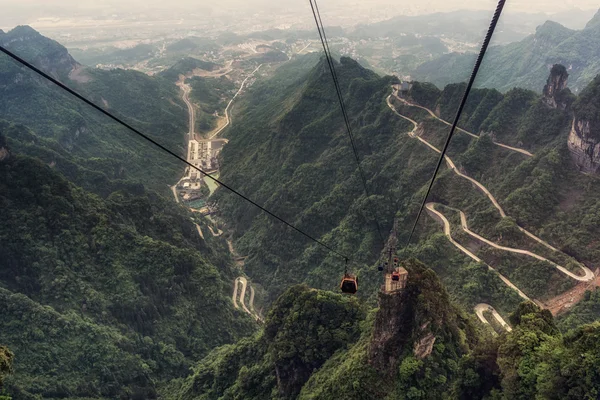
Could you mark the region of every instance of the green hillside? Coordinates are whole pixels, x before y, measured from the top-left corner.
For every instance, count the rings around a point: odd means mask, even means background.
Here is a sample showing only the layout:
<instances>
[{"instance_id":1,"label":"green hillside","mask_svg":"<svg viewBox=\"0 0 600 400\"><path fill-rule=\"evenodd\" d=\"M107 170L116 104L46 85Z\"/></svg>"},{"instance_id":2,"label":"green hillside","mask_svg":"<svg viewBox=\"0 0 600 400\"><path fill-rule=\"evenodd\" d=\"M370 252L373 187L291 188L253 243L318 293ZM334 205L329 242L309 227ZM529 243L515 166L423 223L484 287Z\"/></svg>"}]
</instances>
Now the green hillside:
<instances>
[{"instance_id":1,"label":"green hillside","mask_svg":"<svg viewBox=\"0 0 600 400\"><path fill-rule=\"evenodd\" d=\"M537 28L536 33L518 42L490 48L487 54L476 83L477 87L494 88L504 92L516 87L533 90L538 92L542 90L551 65L559 63L567 66L570 76L570 86L574 92L581 91L600 71L600 26L597 22L600 15L600 10L582 31L576 31L566 28L555 22L548 21ZM441 87L454 82L466 81L468 77L466 73L472 69L476 56L475 54L451 53L421 65L413 71L412 76L415 80L431 82Z\"/></svg>"},{"instance_id":2,"label":"green hillside","mask_svg":"<svg viewBox=\"0 0 600 400\"><path fill-rule=\"evenodd\" d=\"M529 303L522 303L510 318L514 331L497 336L491 336L489 331L476 329L473 323L448 300L448 295L434 273L415 260L405 263L410 275L406 290L398 295L380 295L379 308L364 312L353 299L300 286L291 287L274 303L263 330L252 338L216 350L194 367L193 373L187 379L174 381L164 392L165 399L309 399L313 400L354 399L563 399L594 398L599 393L597 364L600 356L597 338L600 327L597 323L584 326L563 336L559 333L550 314Z\"/></svg>"},{"instance_id":3,"label":"green hillside","mask_svg":"<svg viewBox=\"0 0 600 400\"><path fill-rule=\"evenodd\" d=\"M230 143L224 148L221 179L353 260L352 269L359 274L363 296L371 298L381 278L375 267L384 243L376 230L379 223L385 240L395 217L399 222L398 243L405 244L437 156L433 151L407 134L414 127L394 113L385 103L395 79L378 77L351 60L343 57L337 67L371 196L365 196L332 88L326 64L322 61L309 71L298 73L299 60L281 68L273 80L253 86L233 116L236 122L229 132ZM444 166L429 200L453 209L442 210L453 226L453 236L533 298L545 302L575 286L578 282L551 266L549 260L581 275L581 261L594 270L599 255L594 243L598 228L595 224L598 181L579 172L571 160L566 144L570 125L570 111L546 107L538 93L519 89L503 95L495 90L474 90L466 107L462 125L481 136L477 139L458 131L448 153L461 171L486 186L506 212L506 219L479 188ZM273 299L291 284L305 282L320 289L336 289L344 262L262 214L225 191L218 191L214 198L230 231L234 233L236 250L247 257L245 268L250 276L265 287ZM442 278L452 294L467 310L485 299L507 313L519 302L517 294L503 284L493 271L467 257L442 236L442 226L428 213L423 213L412 245L401 249L401 255L414 255L428 263ZM449 128L420 109L391 100L397 111L422 123L420 136L440 149ZM415 85L418 94L450 120L464 89L462 85L450 85L440 92ZM465 213L471 230L501 245L530 250L548 261L495 249L469 237L460 230L458 209ZM556 250L552 250L519 231L519 227L549 242ZM497 145L493 141L531 151L532 157Z\"/></svg>"},{"instance_id":4,"label":"green hillside","mask_svg":"<svg viewBox=\"0 0 600 400\"><path fill-rule=\"evenodd\" d=\"M40 160L12 153L0 162L0 201L2 205L0 294L3 319L0 341L14 353L14 374L5 383L14 399L74 397L82 398L155 397L157 388L164 380L185 374L192 360L200 358L216 345L232 342L253 331L253 322L231 307L230 284L236 273L224 243L215 240L205 243L199 236L190 214L153 192L140 187L141 193L135 195L125 191L116 191L103 199L74 185Z\"/></svg>"},{"instance_id":5,"label":"green hillside","mask_svg":"<svg viewBox=\"0 0 600 400\"><path fill-rule=\"evenodd\" d=\"M13 144L20 151L40 158L48 163L54 163L59 170L81 186L92 189L90 182L83 178L82 173L75 173L72 164L85 165L97 175L105 175L111 178L132 179L164 192L174 183L181 170L181 165L160 153L112 121L51 84L41 80L30 72L23 69L5 55L0 55L0 113L4 119L33 128L26 138L13 136L11 132L5 133L10 140L21 141L21 145ZM183 134L187 129L187 110L176 87L168 81L131 70L116 70L106 71L84 68L78 65L61 45L42 36L28 27L20 27L0 36L0 41L12 39L6 42L9 49L46 71L55 74L69 86L80 92L98 105L107 109L176 152L183 152Z\"/></svg>"}]
</instances>

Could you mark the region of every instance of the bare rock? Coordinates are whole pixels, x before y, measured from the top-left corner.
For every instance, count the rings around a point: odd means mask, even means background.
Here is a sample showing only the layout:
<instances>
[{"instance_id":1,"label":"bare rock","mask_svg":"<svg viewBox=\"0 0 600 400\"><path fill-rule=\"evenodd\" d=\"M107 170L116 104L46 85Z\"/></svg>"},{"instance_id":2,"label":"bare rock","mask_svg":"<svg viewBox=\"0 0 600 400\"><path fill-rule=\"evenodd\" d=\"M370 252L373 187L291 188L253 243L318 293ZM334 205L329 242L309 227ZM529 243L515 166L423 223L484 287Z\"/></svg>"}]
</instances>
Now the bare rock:
<instances>
[{"instance_id":1,"label":"bare rock","mask_svg":"<svg viewBox=\"0 0 600 400\"><path fill-rule=\"evenodd\" d=\"M567 96L565 96L563 92L567 87L567 83L569 75L565 67L559 64L555 64L552 68L546 84L543 90L543 102L548 106L552 108L566 109L568 105Z\"/></svg>"},{"instance_id":2,"label":"bare rock","mask_svg":"<svg viewBox=\"0 0 600 400\"><path fill-rule=\"evenodd\" d=\"M583 119L579 119L575 116L568 139L568 147L575 162L581 171L588 173L600 173L600 139L593 134L590 121Z\"/></svg>"}]
</instances>

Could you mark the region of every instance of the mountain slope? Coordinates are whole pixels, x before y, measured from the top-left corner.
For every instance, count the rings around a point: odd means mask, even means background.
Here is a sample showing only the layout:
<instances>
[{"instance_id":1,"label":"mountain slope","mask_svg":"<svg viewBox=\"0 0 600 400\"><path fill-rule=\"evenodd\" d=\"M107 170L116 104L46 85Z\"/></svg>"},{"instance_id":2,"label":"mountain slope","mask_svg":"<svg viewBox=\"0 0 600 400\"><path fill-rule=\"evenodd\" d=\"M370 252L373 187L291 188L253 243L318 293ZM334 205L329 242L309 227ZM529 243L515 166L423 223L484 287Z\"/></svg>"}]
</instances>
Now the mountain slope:
<instances>
[{"instance_id":1,"label":"mountain slope","mask_svg":"<svg viewBox=\"0 0 600 400\"><path fill-rule=\"evenodd\" d=\"M0 291L3 327L0 331L0 341L15 353L15 374L6 384L16 400L38 394L44 397L91 397L104 398L130 396L155 397L156 388L162 380L184 375L192 360L198 359L214 346L231 342L252 331L253 323L244 315L233 308L230 299L230 283L235 273L225 243L215 240L208 244L201 240L189 213L149 191L134 195L127 192L114 192L104 200L73 185L51 168L38 160L11 152L4 147L4 156L0 162L0 201L2 205Z\"/></svg>"},{"instance_id":2,"label":"mountain slope","mask_svg":"<svg viewBox=\"0 0 600 400\"><path fill-rule=\"evenodd\" d=\"M94 189L76 174L69 164L94 164L94 171L112 178L137 180L165 192L168 184L172 184L179 173L181 167L169 157L164 156L129 132L71 96L20 67L3 54L0 58L0 111L2 118L31 127L33 132L19 150L41 158L48 163L53 163L72 180L90 189ZM179 96L177 88L166 80L151 77L135 71L117 70L105 71L85 68L76 63L61 45L42 36L29 27L18 27L0 37L6 47L47 72L56 74L59 79L100 106L109 110L176 152L182 151L182 137L187 128L186 108ZM19 139L8 133L9 139ZM98 186L97 191L102 191L104 187Z\"/></svg>"},{"instance_id":3,"label":"mountain slope","mask_svg":"<svg viewBox=\"0 0 600 400\"><path fill-rule=\"evenodd\" d=\"M526 398L560 399L594 398L600 388L596 364L600 356L597 338L600 327L599 323L583 326L563 336L559 333L549 312L540 310L532 303L522 303L511 316L512 331L493 337L488 330L477 330L471 321L455 307L434 273L416 260L408 260L405 264L409 273L405 291L397 295L380 294L379 307L368 312L366 318L353 299L300 286L291 287L274 304L267 318L264 330L251 339L217 349L198 364L189 378L173 381L163 393L166 399L291 399L321 400L346 399L503 399Z\"/></svg>"},{"instance_id":4,"label":"mountain slope","mask_svg":"<svg viewBox=\"0 0 600 400\"><path fill-rule=\"evenodd\" d=\"M477 87L495 88L504 92L515 87L541 91L550 68L554 64L562 64L566 66L570 75L570 86L575 93L581 90L600 72L600 38L598 24L594 22L600 14L600 10L582 31L570 30L557 23L548 21L536 29L536 33L518 42L490 48L476 82ZM441 87L447 84L466 80L465 71L471 71L476 55L451 53L431 62L427 62L418 67L412 75L415 80L431 82Z\"/></svg>"}]
</instances>

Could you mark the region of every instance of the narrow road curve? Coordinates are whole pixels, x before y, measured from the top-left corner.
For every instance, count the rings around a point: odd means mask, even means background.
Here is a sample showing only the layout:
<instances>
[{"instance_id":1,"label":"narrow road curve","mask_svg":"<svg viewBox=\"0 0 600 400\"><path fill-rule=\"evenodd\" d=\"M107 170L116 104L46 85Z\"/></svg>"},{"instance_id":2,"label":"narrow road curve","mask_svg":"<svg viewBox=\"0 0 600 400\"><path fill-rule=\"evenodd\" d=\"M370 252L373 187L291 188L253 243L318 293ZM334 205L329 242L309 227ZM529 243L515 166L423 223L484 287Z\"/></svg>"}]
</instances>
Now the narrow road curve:
<instances>
[{"instance_id":1,"label":"narrow road curve","mask_svg":"<svg viewBox=\"0 0 600 400\"><path fill-rule=\"evenodd\" d=\"M253 318L258 321L263 320L257 314L253 312L248 309L245 303L245 295L248 284L246 277L241 276L235 279L234 285L234 289L232 298L235 309L240 309L237 299L239 285L241 285L241 292L239 298L242 309ZM250 307L254 310L254 304L253 306L254 298L254 290L250 285Z\"/></svg>"},{"instance_id":2,"label":"narrow road curve","mask_svg":"<svg viewBox=\"0 0 600 400\"><path fill-rule=\"evenodd\" d=\"M446 154L444 158L449 168L453 170L454 173L463 178L468 180L484 193L489 199L498 211L502 217L506 217L506 214L494 196L489 191L486 187L476 180L464 174L459 170L451 159ZM391 94L386 100L389 108L397 115L411 122L415 127L409 134L409 136L416 138L440 155L441 151L431 144L415 134L418 126L417 122L399 113L390 101ZM516 225L519 230L532 239L553 251L560 252L559 250L519 225ZM579 262L580 267L585 270L587 268L580 263Z\"/></svg>"},{"instance_id":3,"label":"narrow road curve","mask_svg":"<svg viewBox=\"0 0 600 400\"><path fill-rule=\"evenodd\" d=\"M236 98L242 91L247 81L261 68L263 64L260 64L254 71L245 78L241 85L239 89L233 97L229 102L225 110L225 114L226 122L223 126L217 129L214 132L206 134L210 140L214 138L218 135L228 126L230 125L230 120L229 111L231 106Z\"/></svg>"},{"instance_id":4,"label":"narrow road curve","mask_svg":"<svg viewBox=\"0 0 600 400\"><path fill-rule=\"evenodd\" d=\"M484 264L491 270L495 272L505 284L515 290L524 300L533 301L507 278L501 274L492 267L486 263L469 250L453 239L451 235L451 231L449 222L444 215L435 209L435 203L426 203L426 209L443 224L444 233L452 244L465 254L477 262Z\"/></svg>"},{"instance_id":5,"label":"narrow road curve","mask_svg":"<svg viewBox=\"0 0 600 400\"><path fill-rule=\"evenodd\" d=\"M200 236L204 241L204 236L200 226L197 224L195 224L195 225Z\"/></svg>"},{"instance_id":6,"label":"narrow road curve","mask_svg":"<svg viewBox=\"0 0 600 400\"><path fill-rule=\"evenodd\" d=\"M461 226L464 231L473 237L497 249L529 256L549 263L566 275L578 281L589 281L594 279L594 273L588 268L583 265L579 265L582 269L584 273L584 276L577 275L563 267L545 258L527 250L512 248L499 245L473 232L469 229L465 213L459 209L461 221Z\"/></svg>"},{"instance_id":7,"label":"narrow road curve","mask_svg":"<svg viewBox=\"0 0 600 400\"><path fill-rule=\"evenodd\" d=\"M494 317L506 331L511 332L512 328L506 322L502 317L493 307L489 305L484 303L480 303L475 306L474 309L479 319L485 324L490 324L483 314L486 310L487 311L491 312Z\"/></svg>"},{"instance_id":8,"label":"narrow road curve","mask_svg":"<svg viewBox=\"0 0 600 400\"><path fill-rule=\"evenodd\" d=\"M212 226L209 225L208 227L210 231L213 236L214 237L218 237L222 235L223 233L223 231L221 229L217 228L217 232L214 231L212 227Z\"/></svg>"},{"instance_id":9,"label":"narrow road curve","mask_svg":"<svg viewBox=\"0 0 600 400\"><path fill-rule=\"evenodd\" d=\"M405 104L412 107L416 107L424 110L428 112L432 117L445 124L452 127L452 124L442 119L429 109L425 107L412 103L411 103L397 95L397 90L394 88L393 96L400 101ZM525 155L529 157L533 157L533 154L523 149L510 146L494 141L492 142L496 145L513 151L515 151ZM456 129L462 132L475 138L479 138L479 136L463 129L457 126Z\"/></svg>"}]
</instances>

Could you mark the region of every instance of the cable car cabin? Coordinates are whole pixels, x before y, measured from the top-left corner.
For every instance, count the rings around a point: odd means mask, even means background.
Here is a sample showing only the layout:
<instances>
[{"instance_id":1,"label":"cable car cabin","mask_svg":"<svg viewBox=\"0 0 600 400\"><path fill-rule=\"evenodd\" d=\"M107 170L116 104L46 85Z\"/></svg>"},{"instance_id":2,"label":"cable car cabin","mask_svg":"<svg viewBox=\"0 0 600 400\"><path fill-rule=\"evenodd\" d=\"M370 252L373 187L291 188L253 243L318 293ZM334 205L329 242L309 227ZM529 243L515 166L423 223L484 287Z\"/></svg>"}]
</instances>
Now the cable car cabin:
<instances>
[{"instance_id":1,"label":"cable car cabin","mask_svg":"<svg viewBox=\"0 0 600 400\"><path fill-rule=\"evenodd\" d=\"M384 285L382 285L382 292L389 294L396 293L401 291L405 288L407 283L408 273L405 268L401 267L397 267L390 273L386 273L385 276Z\"/></svg>"},{"instance_id":2,"label":"cable car cabin","mask_svg":"<svg viewBox=\"0 0 600 400\"><path fill-rule=\"evenodd\" d=\"M357 292L358 288L358 281L356 276L349 274L345 274L342 279L340 286L340 288L343 293L354 294Z\"/></svg>"}]
</instances>

